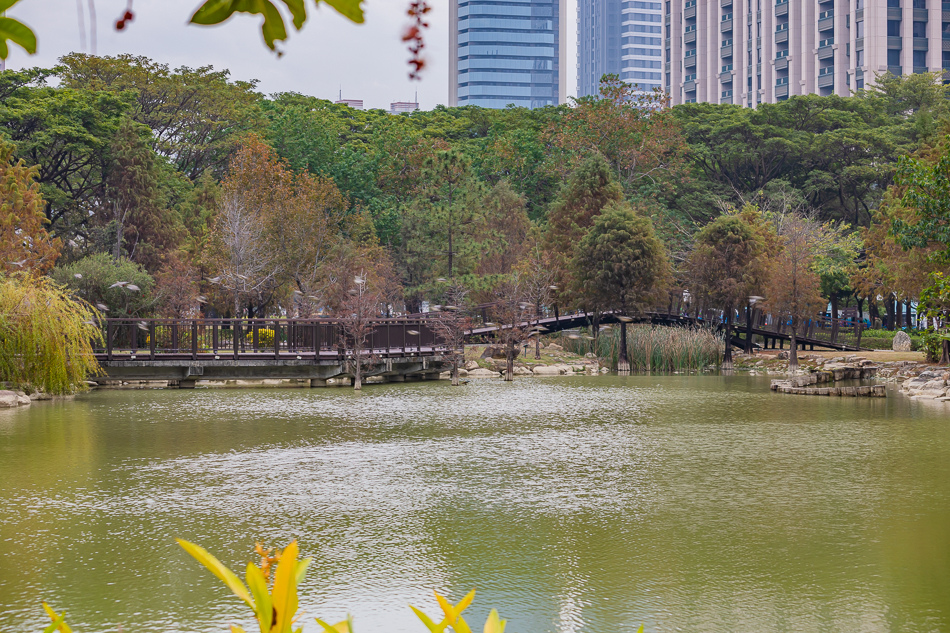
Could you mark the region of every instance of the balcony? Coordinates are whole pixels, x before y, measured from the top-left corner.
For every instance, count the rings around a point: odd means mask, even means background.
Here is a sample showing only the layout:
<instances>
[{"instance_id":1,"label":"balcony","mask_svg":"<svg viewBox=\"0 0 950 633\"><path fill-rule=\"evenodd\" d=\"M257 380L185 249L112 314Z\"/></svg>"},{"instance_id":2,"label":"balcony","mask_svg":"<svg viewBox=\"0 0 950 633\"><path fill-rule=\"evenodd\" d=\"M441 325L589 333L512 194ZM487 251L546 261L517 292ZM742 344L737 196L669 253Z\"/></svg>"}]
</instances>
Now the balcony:
<instances>
[{"instance_id":1,"label":"balcony","mask_svg":"<svg viewBox=\"0 0 950 633\"><path fill-rule=\"evenodd\" d=\"M723 33L727 32L731 32L733 29L733 19L722 20L720 29Z\"/></svg>"},{"instance_id":2,"label":"balcony","mask_svg":"<svg viewBox=\"0 0 950 633\"><path fill-rule=\"evenodd\" d=\"M775 94L776 98L783 98L788 97L789 93L788 84L775 87Z\"/></svg>"},{"instance_id":3,"label":"balcony","mask_svg":"<svg viewBox=\"0 0 950 633\"><path fill-rule=\"evenodd\" d=\"M902 8L887 8L887 20L902 20L903 16L902 15Z\"/></svg>"},{"instance_id":4,"label":"balcony","mask_svg":"<svg viewBox=\"0 0 950 633\"><path fill-rule=\"evenodd\" d=\"M787 57L782 57L776 59L774 63L774 68L777 70L786 70L788 67L788 61Z\"/></svg>"},{"instance_id":5,"label":"balcony","mask_svg":"<svg viewBox=\"0 0 950 633\"><path fill-rule=\"evenodd\" d=\"M695 68L696 64L696 55L694 54L689 56L684 57L684 68L690 69Z\"/></svg>"},{"instance_id":6,"label":"balcony","mask_svg":"<svg viewBox=\"0 0 950 633\"><path fill-rule=\"evenodd\" d=\"M928 67L924 66L925 67L919 67L915 66L913 69L914 74L924 74L929 72Z\"/></svg>"},{"instance_id":7,"label":"balcony","mask_svg":"<svg viewBox=\"0 0 950 633\"><path fill-rule=\"evenodd\" d=\"M695 43L696 39L696 30L685 32L683 40L684 44L688 44Z\"/></svg>"},{"instance_id":8,"label":"balcony","mask_svg":"<svg viewBox=\"0 0 950 633\"><path fill-rule=\"evenodd\" d=\"M784 16L788 14L788 10L789 5L788 0L784 0L776 2L775 9L775 15L778 17Z\"/></svg>"},{"instance_id":9,"label":"balcony","mask_svg":"<svg viewBox=\"0 0 950 633\"><path fill-rule=\"evenodd\" d=\"M725 45L721 47L720 56L724 59L733 57L733 47L730 43L730 45Z\"/></svg>"},{"instance_id":10,"label":"balcony","mask_svg":"<svg viewBox=\"0 0 950 633\"><path fill-rule=\"evenodd\" d=\"M817 83L818 88L825 88L834 87L834 74L826 74L824 75L819 75Z\"/></svg>"},{"instance_id":11,"label":"balcony","mask_svg":"<svg viewBox=\"0 0 950 633\"><path fill-rule=\"evenodd\" d=\"M834 56L834 50L833 46L829 45L819 47L817 53L817 58L820 60L832 59Z\"/></svg>"},{"instance_id":12,"label":"balcony","mask_svg":"<svg viewBox=\"0 0 950 633\"><path fill-rule=\"evenodd\" d=\"M776 32L775 37L775 43L779 44L788 42L788 29Z\"/></svg>"},{"instance_id":13,"label":"balcony","mask_svg":"<svg viewBox=\"0 0 950 633\"><path fill-rule=\"evenodd\" d=\"M926 8L914 8L913 11L913 20L919 22L925 22L929 20L928 11Z\"/></svg>"},{"instance_id":14,"label":"balcony","mask_svg":"<svg viewBox=\"0 0 950 633\"><path fill-rule=\"evenodd\" d=\"M894 50L902 50L902 38L898 36L887 36L887 48Z\"/></svg>"},{"instance_id":15,"label":"balcony","mask_svg":"<svg viewBox=\"0 0 950 633\"><path fill-rule=\"evenodd\" d=\"M685 19L691 19L696 17L696 8L695 4L685 8L683 15Z\"/></svg>"},{"instance_id":16,"label":"balcony","mask_svg":"<svg viewBox=\"0 0 950 633\"><path fill-rule=\"evenodd\" d=\"M928 44L928 39L925 37L914 37L913 40L913 50L922 51L927 51L929 47Z\"/></svg>"},{"instance_id":17,"label":"balcony","mask_svg":"<svg viewBox=\"0 0 950 633\"><path fill-rule=\"evenodd\" d=\"M902 75L902 66L888 66L887 69L888 72L896 76L898 76Z\"/></svg>"},{"instance_id":18,"label":"balcony","mask_svg":"<svg viewBox=\"0 0 950 633\"><path fill-rule=\"evenodd\" d=\"M721 0L720 5L722 7L727 7L732 5L733 4L733 0Z\"/></svg>"},{"instance_id":19,"label":"balcony","mask_svg":"<svg viewBox=\"0 0 950 633\"><path fill-rule=\"evenodd\" d=\"M690 93L695 92L696 88L696 84L695 80L685 81L683 89L685 93Z\"/></svg>"},{"instance_id":20,"label":"balcony","mask_svg":"<svg viewBox=\"0 0 950 633\"><path fill-rule=\"evenodd\" d=\"M834 25L834 16L823 18L818 20L818 31L820 32L828 30L833 29Z\"/></svg>"}]
</instances>

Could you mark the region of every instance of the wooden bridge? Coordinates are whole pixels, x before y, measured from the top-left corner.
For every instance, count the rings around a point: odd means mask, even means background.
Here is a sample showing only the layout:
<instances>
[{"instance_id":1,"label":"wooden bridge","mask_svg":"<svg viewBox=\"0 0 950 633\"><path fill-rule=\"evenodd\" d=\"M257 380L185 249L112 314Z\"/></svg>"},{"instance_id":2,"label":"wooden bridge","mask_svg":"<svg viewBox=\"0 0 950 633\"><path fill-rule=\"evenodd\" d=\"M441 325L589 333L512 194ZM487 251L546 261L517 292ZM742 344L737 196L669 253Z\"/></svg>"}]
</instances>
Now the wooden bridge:
<instances>
[{"instance_id":1,"label":"wooden bridge","mask_svg":"<svg viewBox=\"0 0 950 633\"><path fill-rule=\"evenodd\" d=\"M177 382L182 387L193 387L196 380L256 380L272 378L310 380L312 386L325 386L328 379L352 377L357 359L363 364L363 376L380 376L386 380L401 381L407 378L432 379L447 368L445 356L450 350L439 341L428 319L380 319L373 321L364 349L356 356L346 340L340 320L331 319L144 319L110 318L104 320L103 344L93 350L106 375L92 379L101 382L119 380L165 380Z\"/></svg>"},{"instance_id":2,"label":"wooden bridge","mask_svg":"<svg viewBox=\"0 0 950 633\"><path fill-rule=\"evenodd\" d=\"M172 380L187 388L198 380L251 380L271 378L310 380L313 386L325 385L328 379L352 376L357 360L363 364L363 375L398 381L408 378L435 378L449 367L446 357L451 351L436 333L434 315L409 318L374 319L362 350L356 356L339 320L326 318L312 319L150 319L110 318L104 320L104 343L93 351L107 374L92 380ZM860 350L861 326L849 320L817 318L806 323L797 340L802 347L855 351ZM730 343L744 349L783 348L790 339L789 325L755 310L750 321L738 324ZM635 316L636 321L683 327L710 327L722 330L721 312L707 311L690 314L671 305L667 310L649 310ZM549 333L617 322L618 315L612 312L597 313L581 312L531 319L517 325L524 328L541 326ZM488 322L486 316L466 333L468 340L491 339L502 326Z\"/></svg>"}]
</instances>

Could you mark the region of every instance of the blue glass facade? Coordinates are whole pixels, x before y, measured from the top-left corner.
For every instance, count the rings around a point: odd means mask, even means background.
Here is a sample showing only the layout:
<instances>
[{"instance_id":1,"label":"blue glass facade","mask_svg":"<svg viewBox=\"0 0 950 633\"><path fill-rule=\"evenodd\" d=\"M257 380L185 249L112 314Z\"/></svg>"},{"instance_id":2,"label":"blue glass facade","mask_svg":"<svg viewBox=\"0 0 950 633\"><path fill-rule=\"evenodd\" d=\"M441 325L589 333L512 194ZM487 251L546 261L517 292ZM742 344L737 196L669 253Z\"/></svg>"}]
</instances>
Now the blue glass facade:
<instances>
[{"instance_id":1,"label":"blue glass facade","mask_svg":"<svg viewBox=\"0 0 950 633\"><path fill-rule=\"evenodd\" d=\"M558 104L561 91L560 36L560 6L563 0L458 0L453 9L457 11L457 29L452 43L456 48L455 81L450 83L450 101L458 105L475 105L492 108L503 108L510 104L532 108Z\"/></svg>"},{"instance_id":2,"label":"blue glass facade","mask_svg":"<svg viewBox=\"0 0 950 633\"><path fill-rule=\"evenodd\" d=\"M598 95L600 78L605 74L618 74L621 79L646 91L662 85L663 42L662 35L663 6L661 2L648 0L578 0L578 96Z\"/></svg>"}]
</instances>

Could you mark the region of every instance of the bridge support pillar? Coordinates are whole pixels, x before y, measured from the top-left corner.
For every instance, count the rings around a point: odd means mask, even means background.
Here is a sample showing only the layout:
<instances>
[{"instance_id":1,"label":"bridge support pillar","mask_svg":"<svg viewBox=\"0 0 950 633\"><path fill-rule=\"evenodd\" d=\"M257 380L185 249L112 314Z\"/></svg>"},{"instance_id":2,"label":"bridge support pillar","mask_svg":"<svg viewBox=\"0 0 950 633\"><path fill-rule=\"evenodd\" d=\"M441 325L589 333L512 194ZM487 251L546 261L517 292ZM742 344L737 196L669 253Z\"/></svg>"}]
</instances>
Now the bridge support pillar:
<instances>
[{"instance_id":1,"label":"bridge support pillar","mask_svg":"<svg viewBox=\"0 0 950 633\"><path fill-rule=\"evenodd\" d=\"M391 375L385 376L385 382L406 382L406 376L401 374L396 375Z\"/></svg>"},{"instance_id":2,"label":"bridge support pillar","mask_svg":"<svg viewBox=\"0 0 950 633\"><path fill-rule=\"evenodd\" d=\"M310 379L310 384L308 385L312 388L323 387L327 387L328 383L326 379Z\"/></svg>"},{"instance_id":3,"label":"bridge support pillar","mask_svg":"<svg viewBox=\"0 0 950 633\"><path fill-rule=\"evenodd\" d=\"M192 379L183 379L178 381L178 387L181 389L194 389L196 384L196 380Z\"/></svg>"}]
</instances>

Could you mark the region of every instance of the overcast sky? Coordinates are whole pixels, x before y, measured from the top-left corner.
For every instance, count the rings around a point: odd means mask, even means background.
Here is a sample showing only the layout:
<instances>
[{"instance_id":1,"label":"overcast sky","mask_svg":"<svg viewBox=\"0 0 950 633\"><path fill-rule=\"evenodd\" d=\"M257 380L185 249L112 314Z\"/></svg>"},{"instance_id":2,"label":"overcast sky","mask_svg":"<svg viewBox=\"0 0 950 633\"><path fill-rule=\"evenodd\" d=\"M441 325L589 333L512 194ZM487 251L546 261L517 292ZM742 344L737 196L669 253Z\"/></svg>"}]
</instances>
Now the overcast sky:
<instances>
[{"instance_id":1,"label":"overcast sky","mask_svg":"<svg viewBox=\"0 0 950 633\"><path fill-rule=\"evenodd\" d=\"M353 25L324 4L316 11L308 1L311 19L301 32L292 32L283 46L285 54L279 59L265 47L260 36L259 17L239 14L220 27L186 26L186 22L201 0L134 0L135 19L123 32L116 32L112 26L125 9L126 0L95 0L98 55L142 54L175 67L213 65L216 69L229 68L234 79L259 79L259 89L266 94L290 91L336 100L342 87L344 98L363 99L366 107L388 108L391 101L411 101L416 91L423 110L447 102L448 0L429 0L433 7L424 53L428 64L421 81L409 81L407 61L409 55L399 37L408 21L405 13L410 0L365 0L366 24ZM38 36L38 55L29 56L13 45L7 68L53 65L59 57L72 51L90 52L89 37L83 50L76 0L22 0L7 14L28 24ZM576 94L576 37L575 32L576 0L568 0L568 94ZM81 0L88 30L88 0Z\"/></svg>"}]
</instances>

